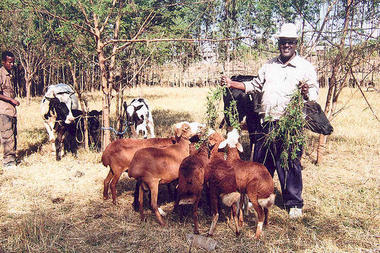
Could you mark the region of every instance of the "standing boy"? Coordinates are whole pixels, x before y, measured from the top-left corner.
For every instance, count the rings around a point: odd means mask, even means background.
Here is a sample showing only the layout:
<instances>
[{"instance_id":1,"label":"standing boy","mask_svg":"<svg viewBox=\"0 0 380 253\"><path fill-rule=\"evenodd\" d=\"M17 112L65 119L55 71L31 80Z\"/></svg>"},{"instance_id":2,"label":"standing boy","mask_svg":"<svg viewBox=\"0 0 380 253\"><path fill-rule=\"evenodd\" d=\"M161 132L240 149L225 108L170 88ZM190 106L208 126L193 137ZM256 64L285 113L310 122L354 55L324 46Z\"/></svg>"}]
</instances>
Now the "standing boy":
<instances>
[{"instance_id":1,"label":"standing boy","mask_svg":"<svg viewBox=\"0 0 380 253\"><path fill-rule=\"evenodd\" d=\"M19 101L15 100L15 96L16 96L12 82L12 76L11 72L14 65L15 58L12 52L4 51L1 58L2 66L0 69L0 139L3 146L4 153L3 160L3 167L7 168L16 166L17 130L17 113L16 106L20 105Z\"/></svg>"}]
</instances>

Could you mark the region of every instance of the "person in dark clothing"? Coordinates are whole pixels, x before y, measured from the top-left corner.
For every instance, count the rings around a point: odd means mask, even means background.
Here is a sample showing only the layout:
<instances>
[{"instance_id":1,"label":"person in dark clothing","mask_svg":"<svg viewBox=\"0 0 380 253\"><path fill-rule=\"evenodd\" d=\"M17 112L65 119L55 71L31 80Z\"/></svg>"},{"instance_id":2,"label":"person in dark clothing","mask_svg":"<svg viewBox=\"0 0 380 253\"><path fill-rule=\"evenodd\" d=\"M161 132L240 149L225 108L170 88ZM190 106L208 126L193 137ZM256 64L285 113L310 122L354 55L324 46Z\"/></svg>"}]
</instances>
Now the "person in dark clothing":
<instances>
[{"instance_id":1,"label":"person in dark clothing","mask_svg":"<svg viewBox=\"0 0 380 253\"><path fill-rule=\"evenodd\" d=\"M2 66L0 69L0 137L4 150L3 163L3 167L7 168L11 167L16 166L17 132L17 113L16 106L20 105L19 101L15 99L15 92L14 87L12 83L12 69L14 65L15 58L12 52L7 51L3 51L1 60Z\"/></svg>"}]
</instances>

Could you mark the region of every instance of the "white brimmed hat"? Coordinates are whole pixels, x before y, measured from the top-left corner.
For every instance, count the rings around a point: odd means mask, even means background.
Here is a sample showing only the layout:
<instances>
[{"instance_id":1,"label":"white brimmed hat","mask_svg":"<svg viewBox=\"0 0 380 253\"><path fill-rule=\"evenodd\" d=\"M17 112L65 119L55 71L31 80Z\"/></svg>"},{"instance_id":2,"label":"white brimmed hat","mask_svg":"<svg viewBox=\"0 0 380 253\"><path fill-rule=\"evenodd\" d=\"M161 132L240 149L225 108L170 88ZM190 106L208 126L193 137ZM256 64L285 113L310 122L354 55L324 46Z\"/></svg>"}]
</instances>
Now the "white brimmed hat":
<instances>
[{"instance_id":1,"label":"white brimmed hat","mask_svg":"<svg viewBox=\"0 0 380 253\"><path fill-rule=\"evenodd\" d=\"M276 38L298 38L297 28L295 24L291 23L286 23L282 25L280 32L276 36Z\"/></svg>"}]
</instances>

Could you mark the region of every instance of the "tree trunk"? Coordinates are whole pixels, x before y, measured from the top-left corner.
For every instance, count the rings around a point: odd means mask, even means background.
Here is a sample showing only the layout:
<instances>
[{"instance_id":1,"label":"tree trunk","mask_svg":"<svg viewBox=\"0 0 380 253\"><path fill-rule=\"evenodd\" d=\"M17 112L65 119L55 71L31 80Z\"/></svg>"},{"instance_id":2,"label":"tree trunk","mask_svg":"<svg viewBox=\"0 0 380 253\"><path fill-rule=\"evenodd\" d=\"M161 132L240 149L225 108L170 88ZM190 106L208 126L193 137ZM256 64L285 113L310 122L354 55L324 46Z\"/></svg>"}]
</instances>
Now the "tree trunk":
<instances>
[{"instance_id":1,"label":"tree trunk","mask_svg":"<svg viewBox=\"0 0 380 253\"><path fill-rule=\"evenodd\" d=\"M85 150L89 150L89 143L88 124L88 110L87 103L83 97L82 96L82 92L80 92L79 87L76 76L76 68L75 64L74 67L70 61L69 60L68 65L69 65L73 80L73 84L74 88L77 92L79 101L81 105L83 119L84 125L84 146Z\"/></svg>"},{"instance_id":2,"label":"tree trunk","mask_svg":"<svg viewBox=\"0 0 380 253\"><path fill-rule=\"evenodd\" d=\"M102 124L104 128L108 129L110 126L110 93L111 91L109 87L108 88L107 72L105 64L105 59L103 51L101 50L102 51L98 51L99 65L100 69L101 77L102 90L104 95L102 101L102 112L103 110L102 119ZM110 143L111 139L110 130L105 130L107 131L103 131L102 146L102 151L104 151L105 147Z\"/></svg>"},{"instance_id":3,"label":"tree trunk","mask_svg":"<svg viewBox=\"0 0 380 253\"><path fill-rule=\"evenodd\" d=\"M340 41L339 50L334 60L332 65L333 67L331 77L329 84L329 88L326 101L325 112L330 120L333 113L336 107L338 101L338 97L341 91L337 89L343 89L343 85L339 88L338 85L337 78L342 70L342 65L345 65L342 61L344 58L345 43L348 27L350 20L350 12L352 5L353 7L354 0L347 0L345 15L344 25L343 29L343 33ZM319 144L317 150L317 157L316 164L321 164L323 159L323 153L324 153L327 140L327 136L320 135L319 140Z\"/></svg>"},{"instance_id":4,"label":"tree trunk","mask_svg":"<svg viewBox=\"0 0 380 253\"><path fill-rule=\"evenodd\" d=\"M27 104L30 105L31 99L31 86L32 84L31 77L25 70L25 74L26 90L26 94Z\"/></svg>"}]
</instances>

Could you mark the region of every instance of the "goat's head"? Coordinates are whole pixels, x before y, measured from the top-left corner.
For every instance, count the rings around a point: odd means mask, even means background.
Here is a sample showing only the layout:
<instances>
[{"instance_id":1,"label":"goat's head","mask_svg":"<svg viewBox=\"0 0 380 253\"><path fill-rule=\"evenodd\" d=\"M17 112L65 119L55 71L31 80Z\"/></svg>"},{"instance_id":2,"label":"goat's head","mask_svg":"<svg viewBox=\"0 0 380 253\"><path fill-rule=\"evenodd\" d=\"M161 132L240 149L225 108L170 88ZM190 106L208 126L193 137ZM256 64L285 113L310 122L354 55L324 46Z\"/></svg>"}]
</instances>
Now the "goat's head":
<instances>
[{"instance_id":1,"label":"goat's head","mask_svg":"<svg viewBox=\"0 0 380 253\"><path fill-rule=\"evenodd\" d=\"M318 103L314 101L309 101L304 104L304 108L303 110L305 114L306 123L305 127L316 133L327 135L329 135L333 132L333 128L325 114Z\"/></svg>"},{"instance_id":2,"label":"goat's head","mask_svg":"<svg viewBox=\"0 0 380 253\"><path fill-rule=\"evenodd\" d=\"M237 148L238 151L243 152L243 148L241 144L240 142L239 144L239 137L240 139L239 133L237 129L232 129L227 135L227 139L223 141L219 144L219 149L223 149L227 146L229 146L231 148Z\"/></svg>"},{"instance_id":3,"label":"goat's head","mask_svg":"<svg viewBox=\"0 0 380 253\"><path fill-rule=\"evenodd\" d=\"M190 122L189 125L191 129L191 133L194 135L200 135L205 133L207 129L206 126L206 124L204 124L196 122Z\"/></svg>"},{"instance_id":4,"label":"goat's head","mask_svg":"<svg viewBox=\"0 0 380 253\"><path fill-rule=\"evenodd\" d=\"M136 112L140 109L141 109L143 105L139 105L136 107L133 105L129 105L125 102L123 103L124 111L124 116L125 124L129 126L136 125L138 125L142 123L144 119L144 117L139 117Z\"/></svg>"},{"instance_id":5,"label":"goat's head","mask_svg":"<svg viewBox=\"0 0 380 253\"><path fill-rule=\"evenodd\" d=\"M100 116L102 115L102 111L93 110L88 113L88 122L90 130L90 132L94 132L100 130Z\"/></svg>"},{"instance_id":6,"label":"goat's head","mask_svg":"<svg viewBox=\"0 0 380 253\"><path fill-rule=\"evenodd\" d=\"M225 140L224 139L223 136L219 133L214 131L214 130L211 131L213 132L209 134L207 140L209 144L209 145L212 149L216 144L220 143Z\"/></svg>"},{"instance_id":7,"label":"goat's head","mask_svg":"<svg viewBox=\"0 0 380 253\"><path fill-rule=\"evenodd\" d=\"M195 122L182 121L182 122L177 123L172 126L172 131L175 136L178 137L183 130L183 127L186 126L189 130L188 135L189 133L189 138L191 142L195 142L199 141L201 135L203 135L206 131L207 130L206 125L201 123Z\"/></svg>"},{"instance_id":8,"label":"goat's head","mask_svg":"<svg viewBox=\"0 0 380 253\"><path fill-rule=\"evenodd\" d=\"M180 127L176 127L173 129L176 139L178 140L182 137L186 139L190 139L193 135L192 134L191 128L189 124L185 123L186 124L182 124Z\"/></svg>"},{"instance_id":9,"label":"goat's head","mask_svg":"<svg viewBox=\"0 0 380 253\"><path fill-rule=\"evenodd\" d=\"M66 104L62 102L60 102L58 98L51 98L49 102L49 109L47 113L44 116L45 119L53 118L56 120L61 121L65 121L69 113L69 109L68 109Z\"/></svg>"}]
</instances>

